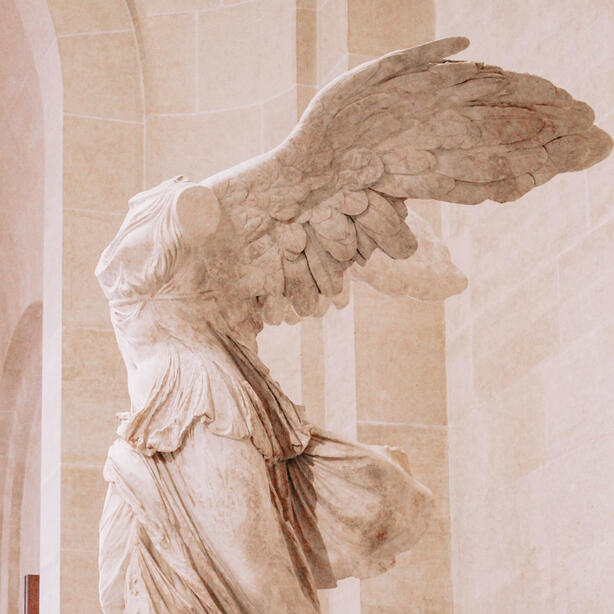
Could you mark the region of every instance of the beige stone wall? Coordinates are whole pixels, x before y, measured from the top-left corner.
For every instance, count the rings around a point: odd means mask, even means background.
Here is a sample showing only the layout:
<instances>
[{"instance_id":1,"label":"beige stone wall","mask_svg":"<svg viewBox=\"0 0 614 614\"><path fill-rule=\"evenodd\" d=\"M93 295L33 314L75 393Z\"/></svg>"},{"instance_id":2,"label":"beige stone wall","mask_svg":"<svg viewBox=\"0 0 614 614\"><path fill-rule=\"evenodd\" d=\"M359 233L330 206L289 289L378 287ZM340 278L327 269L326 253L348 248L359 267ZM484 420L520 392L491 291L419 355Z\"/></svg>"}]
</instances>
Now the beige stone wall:
<instances>
[{"instance_id":1,"label":"beige stone wall","mask_svg":"<svg viewBox=\"0 0 614 614\"><path fill-rule=\"evenodd\" d=\"M142 79L137 43L130 11L125 2L69 2L50 0L48 4L56 31L62 72L63 110L61 265L61 431L60 467L55 470L60 480L59 493L60 514L59 577L52 584L59 587L60 595L45 595L43 603L50 613L99 612L97 593L98 523L106 489L101 472L107 449L114 438L115 414L129 407L124 371L109 320L107 307L93 274L100 252L116 232L125 212L127 200L143 187L144 109Z\"/></svg>"},{"instance_id":2,"label":"beige stone wall","mask_svg":"<svg viewBox=\"0 0 614 614\"><path fill-rule=\"evenodd\" d=\"M347 25L347 0L296 0L296 47L298 110L302 112L317 90L348 68Z\"/></svg>"},{"instance_id":3,"label":"beige stone wall","mask_svg":"<svg viewBox=\"0 0 614 614\"><path fill-rule=\"evenodd\" d=\"M454 258L469 277L469 290L446 304L446 344L450 446L454 602L456 614L523 612L600 614L611 611L613 600L614 490L611 477L614 445L612 409L614 402L612 254L614 243L613 157L594 169L557 178L511 205L466 207L444 205L444 227ZM614 25L614 8L611 2L536 1L516 3L476 1L463 6L450 0L437 0L437 36L461 34L471 37L472 45L463 56L545 76L595 107L598 123L611 133L614 129L614 50L610 40Z\"/></svg>"},{"instance_id":4,"label":"beige stone wall","mask_svg":"<svg viewBox=\"0 0 614 614\"><path fill-rule=\"evenodd\" d=\"M294 125L296 114L295 12L294 4L278 0L256 0L240 2L183 2L179 0L161 0L154 2L135 2L136 29L145 81L146 132L145 185L149 187L164 179L180 173L198 180L262 152L279 143Z\"/></svg>"}]
</instances>

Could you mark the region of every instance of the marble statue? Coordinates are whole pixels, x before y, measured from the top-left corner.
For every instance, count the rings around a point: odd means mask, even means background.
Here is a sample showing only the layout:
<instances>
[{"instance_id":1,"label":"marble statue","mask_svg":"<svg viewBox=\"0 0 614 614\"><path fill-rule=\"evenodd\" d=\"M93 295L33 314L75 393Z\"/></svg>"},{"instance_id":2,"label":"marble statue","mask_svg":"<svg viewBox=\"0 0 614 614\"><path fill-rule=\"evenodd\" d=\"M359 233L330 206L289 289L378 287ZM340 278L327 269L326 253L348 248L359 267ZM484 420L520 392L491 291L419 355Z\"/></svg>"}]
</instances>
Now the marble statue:
<instances>
[{"instance_id":1,"label":"marble statue","mask_svg":"<svg viewBox=\"0 0 614 614\"><path fill-rule=\"evenodd\" d=\"M103 613L311 614L319 612L317 592L348 576L366 578L391 568L396 555L411 548L425 532L433 499L429 490L413 478L405 455L398 449L347 442L307 422L302 409L285 395L256 354L256 336L265 323L277 324L324 313L331 303L343 304L345 273L388 293L424 299L441 299L466 287L464 277L450 261L448 251L419 216L406 208L406 199L417 198L469 204L512 201L560 173L584 169L603 159L613 147L610 137L594 125L592 108L541 78L475 62L446 60L469 45L465 38L451 38L383 56L342 75L315 96L293 133L276 149L197 183L178 176L134 197L119 232L101 255L96 274L109 301L113 325L128 374L131 409L120 416L119 437L110 449L104 471L109 486L100 527L100 596Z\"/></svg>"}]
</instances>

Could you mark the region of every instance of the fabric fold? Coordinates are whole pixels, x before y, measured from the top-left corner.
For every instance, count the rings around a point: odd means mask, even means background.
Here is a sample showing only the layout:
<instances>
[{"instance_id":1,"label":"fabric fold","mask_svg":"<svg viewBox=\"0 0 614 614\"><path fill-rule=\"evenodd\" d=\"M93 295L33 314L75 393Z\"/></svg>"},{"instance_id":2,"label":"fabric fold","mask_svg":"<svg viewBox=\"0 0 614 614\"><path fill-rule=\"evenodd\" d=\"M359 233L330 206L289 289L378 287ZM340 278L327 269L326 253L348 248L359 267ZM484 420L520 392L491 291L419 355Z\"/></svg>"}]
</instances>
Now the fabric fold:
<instances>
[{"instance_id":1,"label":"fabric fold","mask_svg":"<svg viewBox=\"0 0 614 614\"><path fill-rule=\"evenodd\" d=\"M267 461L291 458L302 451L309 441L311 426L305 422L302 408L294 404L271 379L268 370L248 349L227 336L214 332L215 340L231 360L222 365L207 353L196 354L169 340L165 345L165 360L158 365L157 373L145 402L139 407L120 415L119 435L137 449L149 455L159 452L172 452L180 448L188 430L195 421L203 421L216 434L234 439L249 438Z\"/></svg>"},{"instance_id":2,"label":"fabric fold","mask_svg":"<svg viewBox=\"0 0 614 614\"><path fill-rule=\"evenodd\" d=\"M348 442L321 431L314 431L304 451L291 459L267 463L248 440L237 441L213 434L203 423L195 423L180 451L145 456L120 439L111 447L103 475L110 485L101 526L100 557L105 566L118 572L100 575L106 579L100 593L105 614L129 612L219 614L314 614L319 612L317 589L335 587L338 580L350 576L365 578L389 569L398 553L410 549L425 531L432 506L432 494L411 476L405 455L397 449Z\"/></svg>"}]
</instances>

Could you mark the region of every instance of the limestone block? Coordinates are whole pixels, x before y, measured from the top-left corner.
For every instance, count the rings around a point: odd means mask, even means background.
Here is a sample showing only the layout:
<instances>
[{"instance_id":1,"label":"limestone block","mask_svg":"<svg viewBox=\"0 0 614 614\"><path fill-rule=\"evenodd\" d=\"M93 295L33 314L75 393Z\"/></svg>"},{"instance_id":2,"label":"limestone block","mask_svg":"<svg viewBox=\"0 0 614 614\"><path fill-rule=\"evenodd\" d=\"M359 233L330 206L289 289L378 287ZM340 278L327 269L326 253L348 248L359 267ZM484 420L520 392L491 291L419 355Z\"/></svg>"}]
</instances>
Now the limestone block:
<instances>
[{"instance_id":1,"label":"limestone block","mask_svg":"<svg viewBox=\"0 0 614 614\"><path fill-rule=\"evenodd\" d=\"M325 83L336 71L336 67L341 60L346 65L336 73L339 74L347 69L347 39L346 35L347 29L347 9L345 0L328 0L321 8L318 13L317 26L317 77L319 86Z\"/></svg>"},{"instance_id":2,"label":"limestone block","mask_svg":"<svg viewBox=\"0 0 614 614\"><path fill-rule=\"evenodd\" d=\"M261 0L257 3L259 7L260 33L260 49L259 76L260 82L259 93L260 99L265 101L280 95L295 87L297 81L297 19L295 3L284 0Z\"/></svg>"},{"instance_id":3,"label":"limestone block","mask_svg":"<svg viewBox=\"0 0 614 614\"><path fill-rule=\"evenodd\" d=\"M539 270L520 286L502 300L493 305L489 305L480 315L475 318L473 328L473 350L475 358L497 351L506 341L522 332L530 322L555 307L558 299L557 277L558 273L554 266L550 266Z\"/></svg>"},{"instance_id":4,"label":"limestone block","mask_svg":"<svg viewBox=\"0 0 614 614\"><path fill-rule=\"evenodd\" d=\"M120 30L129 30L133 27L128 5L125 1L89 0L84 1L78 0L53 0L48 3L55 27L58 36L65 35L93 33Z\"/></svg>"},{"instance_id":5,"label":"limestone block","mask_svg":"<svg viewBox=\"0 0 614 614\"><path fill-rule=\"evenodd\" d=\"M7 98L0 115L0 123L3 127L7 140L2 154L10 159L4 161L6 169L12 160L10 180L4 183L3 190L4 194L15 188L20 192L11 194L12 199L22 195L27 203L28 194L37 191L37 186L28 186L26 176L31 180L31 175L26 175L33 171L31 164L23 165L15 164L15 160L30 160L42 165L42 153L44 129L44 121L41 111L41 102L36 75L31 72L26 72L20 84L20 89L15 93L16 99ZM6 79L4 84L10 88L10 79Z\"/></svg>"},{"instance_id":6,"label":"limestone block","mask_svg":"<svg viewBox=\"0 0 614 614\"><path fill-rule=\"evenodd\" d=\"M267 101L263 104L263 115L262 120L263 124L264 140L263 146L266 151L280 144L291 132L296 122L297 112L297 89L291 88L290 90L274 98Z\"/></svg>"},{"instance_id":7,"label":"limestone block","mask_svg":"<svg viewBox=\"0 0 614 614\"><path fill-rule=\"evenodd\" d=\"M582 235L586 217L586 197L585 182L580 174L561 177L561 182L556 186L546 185L531 193L513 207L500 207L485 219L477 223L470 231L470 239L473 256L473 269L470 292L473 306L478 310L507 293L510 287L519 284L531 274L535 267L535 263L564 251L568 245ZM565 215L558 215L561 201L565 203ZM510 233L509 228L517 228L516 232ZM549 232L542 232L547 227Z\"/></svg>"},{"instance_id":8,"label":"limestone block","mask_svg":"<svg viewBox=\"0 0 614 614\"><path fill-rule=\"evenodd\" d=\"M316 425L325 426L325 392L326 376L324 356L324 335L322 319L318 318L306 318L301 324L301 369L302 399L310 420Z\"/></svg>"},{"instance_id":9,"label":"limestone block","mask_svg":"<svg viewBox=\"0 0 614 614\"><path fill-rule=\"evenodd\" d=\"M472 315L471 294L470 290L449 297L445 303L446 333L446 339L452 339L466 329L471 322ZM450 250L451 259L461 271L468 273L473 271L472 264L473 251L470 237L468 233L463 234L446 240L446 244ZM445 223L447 220L447 212L444 218Z\"/></svg>"},{"instance_id":10,"label":"limestone block","mask_svg":"<svg viewBox=\"0 0 614 614\"><path fill-rule=\"evenodd\" d=\"M577 338L596 328L608 323L611 319L611 307L612 303L611 288L612 267L611 262L611 252L614 241L614 224L607 221L585 236L582 241L563 254L558 263L560 282L560 303L561 339L563 346L571 343Z\"/></svg>"},{"instance_id":11,"label":"limestone block","mask_svg":"<svg viewBox=\"0 0 614 614\"><path fill-rule=\"evenodd\" d=\"M260 109L256 106L246 108L203 115L169 117L163 116L153 117L148 120L147 161L147 185L151 186L167 177L182 174L195 178L218 171L228 165L258 154L261 150L260 137Z\"/></svg>"},{"instance_id":12,"label":"limestone block","mask_svg":"<svg viewBox=\"0 0 614 614\"><path fill-rule=\"evenodd\" d=\"M317 14L315 10L309 9L297 8L296 21L296 28L297 84L315 86L317 82Z\"/></svg>"},{"instance_id":13,"label":"limestone block","mask_svg":"<svg viewBox=\"0 0 614 614\"><path fill-rule=\"evenodd\" d=\"M575 553L556 565L553 571L553 587L555 612L560 611L599 611L606 604L612 603L614 599L613 588L608 571L614 564L612 558L614 541L610 536L597 541L593 546Z\"/></svg>"},{"instance_id":14,"label":"limestone block","mask_svg":"<svg viewBox=\"0 0 614 614\"><path fill-rule=\"evenodd\" d=\"M594 327L592 332L565 347L563 352L543 370L542 377L543 381L547 415L548 451L551 458L555 459L567 451L597 441L605 434L612 432L614 421L614 412L612 408L614 395L614 385L611 375L614 362L611 350L614 331L611 321L607 324Z\"/></svg>"},{"instance_id":15,"label":"limestone block","mask_svg":"<svg viewBox=\"0 0 614 614\"><path fill-rule=\"evenodd\" d=\"M4 409L0 411L0 428L3 434L10 436L12 425L14 413L12 410ZM6 449L3 449L3 453L6 454Z\"/></svg>"},{"instance_id":16,"label":"limestone block","mask_svg":"<svg viewBox=\"0 0 614 614\"><path fill-rule=\"evenodd\" d=\"M432 612L438 614L449 614L453 611L447 552L449 536L434 529L431 534L426 535L418 551L400 556L394 569L375 578L361 581L361 602L367 612L409 614L418 614L422 612ZM422 547L427 545L432 548L428 551Z\"/></svg>"},{"instance_id":17,"label":"limestone block","mask_svg":"<svg viewBox=\"0 0 614 614\"><path fill-rule=\"evenodd\" d=\"M64 95L64 113L130 121L142 121L143 109L137 51L133 32L86 35L58 39L62 64Z\"/></svg>"},{"instance_id":18,"label":"limestone block","mask_svg":"<svg viewBox=\"0 0 614 614\"><path fill-rule=\"evenodd\" d=\"M457 509L468 500L471 504L471 510L486 502L489 494L489 473L484 469L488 463L488 451L487 442L490 435L487 430L487 424L484 420L478 404L464 408L464 417L450 425L448 433L451 477L450 482L450 497L453 504L452 519L458 515ZM473 548L466 547L461 543L459 547L461 553L466 552L473 554ZM477 472L476 467L483 468Z\"/></svg>"},{"instance_id":19,"label":"limestone block","mask_svg":"<svg viewBox=\"0 0 614 614\"><path fill-rule=\"evenodd\" d=\"M197 85L196 48L197 16L193 14L171 14L143 18L137 24L145 89L145 105L148 113L184 113L196 111L196 89Z\"/></svg>"},{"instance_id":20,"label":"limestone block","mask_svg":"<svg viewBox=\"0 0 614 614\"><path fill-rule=\"evenodd\" d=\"M559 323L557 309L552 308L531 322L521 331L500 345L497 350L478 356L474 354L474 383L476 395L482 399L490 398L495 394L515 382L528 373L540 363L549 359L556 355L560 349Z\"/></svg>"},{"instance_id":21,"label":"limestone block","mask_svg":"<svg viewBox=\"0 0 614 614\"><path fill-rule=\"evenodd\" d=\"M361 284L356 286L355 297L356 304L355 329L358 411L360 420L381 420L398 423L445 424L446 420L445 398L446 394L443 325L443 305L436 303L428 303L407 299L400 301L384 296ZM404 356L403 361L391 361L390 356ZM374 313L378 314L377 320L372 317Z\"/></svg>"},{"instance_id":22,"label":"limestone block","mask_svg":"<svg viewBox=\"0 0 614 614\"><path fill-rule=\"evenodd\" d=\"M115 432L119 423L117 414L130 410L130 401L124 389L118 390L109 386L107 382L91 381L86 382L72 381L63 383L62 440L62 453L64 461L71 464L85 463L102 466L109 447L117 436Z\"/></svg>"},{"instance_id":23,"label":"limestone block","mask_svg":"<svg viewBox=\"0 0 614 614\"><path fill-rule=\"evenodd\" d=\"M134 4L137 12L140 17L183 13L192 13L198 11L206 11L218 8L223 5L232 3L227 0L134 0Z\"/></svg>"},{"instance_id":24,"label":"limestone block","mask_svg":"<svg viewBox=\"0 0 614 614\"><path fill-rule=\"evenodd\" d=\"M590 216L591 225L598 225L613 215L612 212L612 204L614 201L614 188L612 187L610 179L614 173L614 159L610 157L601 163L587 171L588 192ZM610 113L603 122L604 128L610 132L614 131L614 114Z\"/></svg>"},{"instance_id":25,"label":"limestone block","mask_svg":"<svg viewBox=\"0 0 614 614\"><path fill-rule=\"evenodd\" d=\"M612 267L611 252L614 241L614 221L609 221L585 236L579 244L574 246L561 256L559 263L561 299L566 300L572 298L579 289L587 287L595 283L603 275L607 275Z\"/></svg>"},{"instance_id":26,"label":"limestone block","mask_svg":"<svg viewBox=\"0 0 614 614\"><path fill-rule=\"evenodd\" d=\"M251 2L206 12L199 14L199 95L199 110L208 111L217 111L227 108L250 105L260 98L260 70L258 66L254 67L254 57L259 57L262 52L262 39L259 32L259 21L258 4ZM224 32L226 36L220 37L218 32Z\"/></svg>"},{"instance_id":27,"label":"limestone block","mask_svg":"<svg viewBox=\"0 0 614 614\"><path fill-rule=\"evenodd\" d=\"M96 265L100 251L113 236L121 217L119 214L67 209L64 213L64 266L63 311L64 317L72 326L79 325L111 329L108 308L101 296L95 280L91 274Z\"/></svg>"},{"instance_id":28,"label":"limestone block","mask_svg":"<svg viewBox=\"0 0 614 614\"><path fill-rule=\"evenodd\" d=\"M84 382L88 380L105 381L109 387L120 389L125 388L125 372L122 366L113 331L88 328L72 325L64 325L63 364L62 376L64 381L79 381Z\"/></svg>"},{"instance_id":29,"label":"limestone block","mask_svg":"<svg viewBox=\"0 0 614 614\"><path fill-rule=\"evenodd\" d=\"M142 187L143 177L143 125L88 118L68 116L64 118L64 156L65 160L63 180L63 208L72 209L125 213L129 198Z\"/></svg>"},{"instance_id":30,"label":"limestone block","mask_svg":"<svg viewBox=\"0 0 614 614\"><path fill-rule=\"evenodd\" d=\"M62 507L72 512L68 514L63 514L61 530L63 549L96 553L98 549L98 535L99 511L102 507L104 501L106 486L98 466L84 465L75 465L63 463L62 470Z\"/></svg>"},{"instance_id":31,"label":"limestone block","mask_svg":"<svg viewBox=\"0 0 614 614\"><path fill-rule=\"evenodd\" d=\"M357 355L354 336L355 324L354 288L350 288L350 303L342 309L330 309L325 315L322 322L323 334L324 374L324 425L326 429L339 433L345 438L352 441L357 439L357 391L356 386L357 376L356 361Z\"/></svg>"},{"instance_id":32,"label":"limestone block","mask_svg":"<svg viewBox=\"0 0 614 614\"><path fill-rule=\"evenodd\" d=\"M19 99L26 76L33 73L32 57L24 44L25 40L24 27L17 11L5 8L0 26L0 37L3 56L2 68L0 68L0 95L3 101L0 117L3 119L8 116Z\"/></svg>"},{"instance_id":33,"label":"limestone block","mask_svg":"<svg viewBox=\"0 0 614 614\"><path fill-rule=\"evenodd\" d=\"M595 441L569 451L551 462L543 468L541 475L540 494L543 514L546 519L546 536L553 561L560 561L572 554L588 548L609 536L610 520L614 511L613 487L609 470L614 454L611 438L605 435Z\"/></svg>"},{"instance_id":34,"label":"limestone block","mask_svg":"<svg viewBox=\"0 0 614 614\"><path fill-rule=\"evenodd\" d=\"M417 45L432 39L434 35L435 17L435 3L430 0L420 0L409 2L402 0L381 0L375 3L368 0L349 0L348 5L348 30L349 34L348 43L351 52L368 56L376 56L392 50L405 48ZM378 27L378 24L386 24L386 27Z\"/></svg>"},{"instance_id":35,"label":"limestone block","mask_svg":"<svg viewBox=\"0 0 614 614\"><path fill-rule=\"evenodd\" d=\"M481 470L487 475L489 491L494 491L511 487L514 482L545 464L548 458L548 432L549 420L548 413L547 387L541 374L537 372L529 375L513 386L503 391L490 401L479 406L479 413L486 436L478 443L487 450L488 460Z\"/></svg>"},{"instance_id":36,"label":"limestone block","mask_svg":"<svg viewBox=\"0 0 614 614\"><path fill-rule=\"evenodd\" d=\"M562 348L572 343L578 338L612 321L612 315L614 307L614 299L612 281L612 271L606 268L601 276L594 282L586 287L580 289L570 298L561 304L559 308L561 343Z\"/></svg>"},{"instance_id":37,"label":"limestone block","mask_svg":"<svg viewBox=\"0 0 614 614\"><path fill-rule=\"evenodd\" d=\"M68 614L81 614L85 611L98 614L101 610L98 595L98 579L96 554L90 551L74 550L64 550L62 553L60 583L61 588L62 612Z\"/></svg>"},{"instance_id":38,"label":"limestone block","mask_svg":"<svg viewBox=\"0 0 614 614\"><path fill-rule=\"evenodd\" d=\"M474 398L473 381L473 363L471 339L472 335L470 329L466 329L452 339L446 334L445 354L446 370L447 404L447 423L453 426L464 417L471 410Z\"/></svg>"}]
</instances>

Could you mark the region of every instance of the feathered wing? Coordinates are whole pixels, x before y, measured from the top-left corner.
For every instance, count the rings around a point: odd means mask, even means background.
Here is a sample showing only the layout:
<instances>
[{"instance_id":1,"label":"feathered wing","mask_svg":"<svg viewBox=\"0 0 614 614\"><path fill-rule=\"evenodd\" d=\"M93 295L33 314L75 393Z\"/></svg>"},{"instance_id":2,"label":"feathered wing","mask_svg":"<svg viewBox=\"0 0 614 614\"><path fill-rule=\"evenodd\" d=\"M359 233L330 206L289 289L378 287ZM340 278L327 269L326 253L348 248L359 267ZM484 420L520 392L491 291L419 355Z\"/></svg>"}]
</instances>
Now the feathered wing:
<instances>
[{"instance_id":1,"label":"feathered wing","mask_svg":"<svg viewBox=\"0 0 614 614\"><path fill-rule=\"evenodd\" d=\"M380 250L375 250L366 263L361 266L354 264L348 272L351 279L366 283L380 292L389 296L408 297L424 301L441 300L463 291L467 286L467 278L460 269L455 266L451 259L449 250L441 238L436 235L428 222L410 208L404 221L412 230L417 239L418 245L417 251L408 259L392 259Z\"/></svg>"},{"instance_id":2,"label":"feathered wing","mask_svg":"<svg viewBox=\"0 0 614 614\"><path fill-rule=\"evenodd\" d=\"M273 323L324 312L331 299L344 291L344 273L353 263L364 264L377 249L393 260L412 257L420 242L412 232L415 228L432 248L436 244L414 215L408 218L404 200L414 197L474 205L488 199L500 202L511 201L562 172L584 169L605 158L613 146L609 136L594 125L593 109L540 77L514 73L480 63L444 60L470 44L465 38L451 38L384 56L355 68L328 85L312 101L293 133L278 148L202 182L213 189L223 209L228 211L237 230L247 237L236 291L262 308L265 321ZM436 259L422 259L420 275L435 277L445 268L445 252L435 249Z\"/></svg>"}]
</instances>

